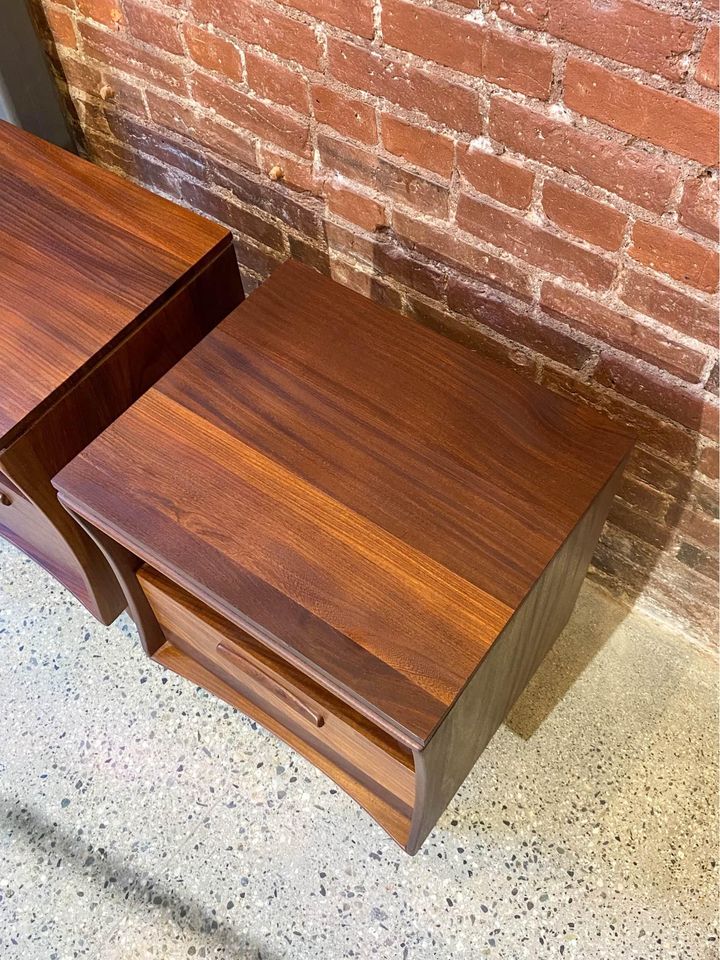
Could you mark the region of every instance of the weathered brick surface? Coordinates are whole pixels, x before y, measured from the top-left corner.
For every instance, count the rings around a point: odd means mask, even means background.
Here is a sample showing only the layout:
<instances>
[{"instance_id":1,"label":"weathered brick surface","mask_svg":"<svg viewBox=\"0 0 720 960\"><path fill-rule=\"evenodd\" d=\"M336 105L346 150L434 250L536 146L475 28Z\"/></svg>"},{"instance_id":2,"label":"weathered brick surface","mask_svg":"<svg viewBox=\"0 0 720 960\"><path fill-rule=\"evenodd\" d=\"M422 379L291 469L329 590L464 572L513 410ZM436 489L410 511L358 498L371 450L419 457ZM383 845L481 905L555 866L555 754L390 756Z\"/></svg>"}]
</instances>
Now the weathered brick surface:
<instances>
[{"instance_id":1,"label":"weathered brick surface","mask_svg":"<svg viewBox=\"0 0 720 960\"><path fill-rule=\"evenodd\" d=\"M707 87L717 89L719 85L718 54L718 47L720 40L718 26L715 25L708 31L696 69L696 78L699 83Z\"/></svg>"},{"instance_id":2,"label":"weathered brick surface","mask_svg":"<svg viewBox=\"0 0 720 960\"><path fill-rule=\"evenodd\" d=\"M719 186L717 177L703 175L687 180L685 183L679 209L679 219L683 225L707 238L717 241L720 236L720 219Z\"/></svg>"},{"instance_id":3,"label":"weathered brick surface","mask_svg":"<svg viewBox=\"0 0 720 960\"><path fill-rule=\"evenodd\" d=\"M526 209L531 203L533 186L535 178L533 172L522 165L506 161L492 153L479 150L471 143L469 147L463 146L459 148L458 168L461 175L477 190L492 197L509 206Z\"/></svg>"},{"instance_id":4,"label":"weathered brick surface","mask_svg":"<svg viewBox=\"0 0 720 960\"><path fill-rule=\"evenodd\" d=\"M256 284L289 255L580 402L594 406L638 432L638 446L594 561L593 575L612 590L685 623L688 633L706 641L715 599L718 359L717 1L672 3L667 0L437 0L35 0L60 86L74 101L70 115L89 157L231 226L248 290Z\"/></svg>"},{"instance_id":5,"label":"weathered brick surface","mask_svg":"<svg viewBox=\"0 0 720 960\"><path fill-rule=\"evenodd\" d=\"M599 3L594 0L515 0L511 3L498 0L497 11L502 18L543 31L614 60L677 80L681 79L685 68L683 59L691 51L698 27L685 19L631 0L618 0L612 3Z\"/></svg>"},{"instance_id":6,"label":"weathered brick surface","mask_svg":"<svg viewBox=\"0 0 720 960\"><path fill-rule=\"evenodd\" d=\"M288 106L300 113L309 115L309 87L306 78L300 73L265 56L259 55L249 50L245 55L246 74L248 86L258 96L280 105Z\"/></svg>"},{"instance_id":7,"label":"weathered brick surface","mask_svg":"<svg viewBox=\"0 0 720 960\"><path fill-rule=\"evenodd\" d=\"M147 6L139 0L122 0L129 32L137 39L173 54L181 56L185 53L181 38L178 20L164 12Z\"/></svg>"},{"instance_id":8,"label":"weathered brick surface","mask_svg":"<svg viewBox=\"0 0 720 960\"><path fill-rule=\"evenodd\" d=\"M242 58L240 51L236 44L211 32L207 29L198 27L190 23L184 26L184 36L189 56L194 63L206 70L222 74L229 80L239 83L243 82L244 74Z\"/></svg>"},{"instance_id":9,"label":"weathered brick surface","mask_svg":"<svg viewBox=\"0 0 720 960\"><path fill-rule=\"evenodd\" d=\"M715 251L667 228L639 220L634 225L629 255L635 259L686 284L711 293L718 289L718 259Z\"/></svg>"},{"instance_id":10,"label":"weathered brick surface","mask_svg":"<svg viewBox=\"0 0 720 960\"><path fill-rule=\"evenodd\" d=\"M312 97L314 108L314 116L318 123L333 127L337 132L353 139L369 144L377 143L377 132L376 111L372 106L361 100L316 83L312 88Z\"/></svg>"},{"instance_id":11,"label":"weathered brick surface","mask_svg":"<svg viewBox=\"0 0 720 960\"><path fill-rule=\"evenodd\" d=\"M382 24L384 40L389 44L468 75L484 77L503 87L544 99L548 97L552 78L553 53L546 47L508 36L500 32L408 0L384 0L382 7Z\"/></svg>"},{"instance_id":12,"label":"weathered brick surface","mask_svg":"<svg viewBox=\"0 0 720 960\"><path fill-rule=\"evenodd\" d=\"M389 152L404 159L409 163L432 171L448 179L453 172L454 152L454 143L451 138L432 132L421 126L409 123L386 112L382 117L382 135L384 148Z\"/></svg>"},{"instance_id":13,"label":"weathered brick surface","mask_svg":"<svg viewBox=\"0 0 720 960\"><path fill-rule=\"evenodd\" d=\"M559 119L499 97L493 97L489 112L489 133L496 141L519 154L542 162L551 168L558 168L599 186L620 197L655 212L662 213L667 209L674 188L681 173L673 160L588 132L582 123L575 123L564 115Z\"/></svg>"},{"instance_id":14,"label":"weathered brick surface","mask_svg":"<svg viewBox=\"0 0 720 960\"><path fill-rule=\"evenodd\" d=\"M565 103L578 112L674 152L704 164L718 164L718 116L717 111L666 92L644 85L603 67L572 58L567 64L565 79Z\"/></svg>"},{"instance_id":15,"label":"weathered brick surface","mask_svg":"<svg viewBox=\"0 0 720 960\"><path fill-rule=\"evenodd\" d=\"M513 214L508 213L488 203L477 201L465 194L459 198L456 216L458 225L478 237L549 273L558 274L592 289L601 290L609 287L615 275L615 265L609 260L589 250L574 244Z\"/></svg>"},{"instance_id":16,"label":"weathered brick surface","mask_svg":"<svg viewBox=\"0 0 720 960\"><path fill-rule=\"evenodd\" d=\"M331 76L342 83L386 100L410 111L417 111L438 123L459 130L477 134L481 127L479 96L469 83L460 83L442 76L429 65L419 67L411 64L406 64L376 50L330 37L328 44L328 69Z\"/></svg>"},{"instance_id":17,"label":"weathered brick surface","mask_svg":"<svg viewBox=\"0 0 720 960\"><path fill-rule=\"evenodd\" d=\"M544 212L549 219L568 232L608 251L617 250L621 246L628 217L611 206L594 200L581 193L568 189L550 180L546 180L543 186L542 201Z\"/></svg>"}]
</instances>

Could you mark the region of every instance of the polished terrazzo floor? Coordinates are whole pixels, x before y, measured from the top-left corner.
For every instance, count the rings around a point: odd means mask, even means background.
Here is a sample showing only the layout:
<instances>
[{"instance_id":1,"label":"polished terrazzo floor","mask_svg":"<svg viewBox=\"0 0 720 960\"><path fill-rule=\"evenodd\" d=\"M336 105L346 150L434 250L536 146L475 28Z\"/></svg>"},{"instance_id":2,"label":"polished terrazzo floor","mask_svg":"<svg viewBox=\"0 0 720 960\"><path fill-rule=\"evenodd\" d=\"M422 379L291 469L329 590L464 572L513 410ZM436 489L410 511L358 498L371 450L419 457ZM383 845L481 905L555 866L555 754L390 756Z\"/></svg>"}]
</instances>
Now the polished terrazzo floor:
<instances>
[{"instance_id":1,"label":"polished terrazzo floor","mask_svg":"<svg viewBox=\"0 0 720 960\"><path fill-rule=\"evenodd\" d=\"M331 960L567 957L585 960L716 958L717 822L717 677L713 661L652 621L626 612L587 584L569 626L416 858L406 858L354 804L290 749L217 700L143 659L132 624L124 618L111 628L102 628L54 582L13 549L0 544L0 956L5 960L124 960L198 958Z\"/></svg>"}]
</instances>

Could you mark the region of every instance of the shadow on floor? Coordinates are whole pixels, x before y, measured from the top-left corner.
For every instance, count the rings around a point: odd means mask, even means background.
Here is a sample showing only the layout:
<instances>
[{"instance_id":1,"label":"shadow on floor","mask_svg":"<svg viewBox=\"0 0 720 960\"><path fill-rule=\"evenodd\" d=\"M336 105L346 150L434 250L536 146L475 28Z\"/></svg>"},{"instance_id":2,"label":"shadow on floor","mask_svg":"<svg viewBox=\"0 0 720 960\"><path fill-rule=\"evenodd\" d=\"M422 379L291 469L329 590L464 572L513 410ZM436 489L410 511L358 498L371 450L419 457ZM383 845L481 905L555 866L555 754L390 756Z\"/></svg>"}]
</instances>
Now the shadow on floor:
<instances>
[{"instance_id":1,"label":"shadow on floor","mask_svg":"<svg viewBox=\"0 0 720 960\"><path fill-rule=\"evenodd\" d=\"M524 740L530 739L585 671L623 621L631 612L607 593L607 600L601 621L588 622L580 605L576 606L564 631L554 644L506 718L505 725Z\"/></svg>"},{"instance_id":2,"label":"shadow on floor","mask_svg":"<svg viewBox=\"0 0 720 960\"><path fill-rule=\"evenodd\" d=\"M233 929L228 923L218 919L215 910L189 897L184 897L168 884L137 871L105 849L89 847L82 835L75 836L30 804L0 796L0 821L8 833L15 831L22 834L24 842L37 854L60 862L75 875L76 882L94 887L97 897L107 896L112 889L124 903L158 926L163 919L178 927L185 927L188 933L201 936L208 956L215 950L219 956L256 958L260 960L279 960L267 951L267 946L254 943L250 937Z\"/></svg>"}]
</instances>

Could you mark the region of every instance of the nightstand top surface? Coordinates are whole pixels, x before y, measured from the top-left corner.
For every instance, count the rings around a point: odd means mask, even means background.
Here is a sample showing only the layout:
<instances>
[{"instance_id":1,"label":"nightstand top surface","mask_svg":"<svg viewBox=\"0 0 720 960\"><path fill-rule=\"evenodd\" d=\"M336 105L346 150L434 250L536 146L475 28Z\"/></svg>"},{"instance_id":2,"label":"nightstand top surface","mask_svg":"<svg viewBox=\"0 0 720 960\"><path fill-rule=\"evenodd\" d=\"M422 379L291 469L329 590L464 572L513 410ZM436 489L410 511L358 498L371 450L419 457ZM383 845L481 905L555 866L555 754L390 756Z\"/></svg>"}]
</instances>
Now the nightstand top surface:
<instances>
[{"instance_id":1,"label":"nightstand top surface","mask_svg":"<svg viewBox=\"0 0 720 960\"><path fill-rule=\"evenodd\" d=\"M632 448L628 434L594 411L557 396L411 320L388 311L298 264L288 261L55 479L63 501L133 552L255 636L293 657L352 703L417 745L425 743L544 569Z\"/></svg>"},{"instance_id":2,"label":"nightstand top surface","mask_svg":"<svg viewBox=\"0 0 720 960\"><path fill-rule=\"evenodd\" d=\"M99 167L0 120L0 402L0 448L7 445L50 404L131 326L166 298L184 275L228 239L228 231Z\"/></svg>"}]
</instances>

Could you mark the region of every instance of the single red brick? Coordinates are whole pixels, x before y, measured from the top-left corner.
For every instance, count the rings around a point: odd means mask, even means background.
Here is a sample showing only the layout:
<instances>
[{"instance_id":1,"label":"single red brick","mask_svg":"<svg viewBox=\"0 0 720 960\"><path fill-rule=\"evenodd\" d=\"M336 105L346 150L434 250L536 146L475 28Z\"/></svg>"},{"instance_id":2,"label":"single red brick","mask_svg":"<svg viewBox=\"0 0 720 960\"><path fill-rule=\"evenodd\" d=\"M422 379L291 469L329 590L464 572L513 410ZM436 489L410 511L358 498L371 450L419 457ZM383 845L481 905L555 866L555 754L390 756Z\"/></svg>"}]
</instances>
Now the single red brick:
<instances>
[{"instance_id":1,"label":"single red brick","mask_svg":"<svg viewBox=\"0 0 720 960\"><path fill-rule=\"evenodd\" d=\"M393 215L393 227L404 242L414 244L426 257L457 267L467 268L486 284L497 289L509 291L521 299L529 301L532 297L532 287L528 274L516 266L479 248L476 244L465 243L444 226L439 227L409 216L396 209Z\"/></svg>"},{"instance_id":2,"label":"single red brick","mask_svg":"<svg viewBox=\"0 0 720 960\"><path fill-rule=\"evenodd\" d=\"M76 0L76 6L79 13L83 16L112 27L116 27L120 24L124 23L124 17L120 5L119 0Z\"/></svg>"},{"instance_id":3,"label":"single red brick","mask_svg":"<svg viewBox=\"0 0 720 960\"><path fill-rule=\"evenodd\" d=\"M240 83L244 80L242 59L239 49L231 42L205 29L197 27L191 24L187 24L184 29L184 33L189 55L195 63L207 70L219 73L232 81Z\"/></svg>"},{"instance_id":4,"label":"single red brick","mask_svg":"<svg viewBox=\"0 0 720 960\"><path fill-rule=\"evenodd\" d=\"M201 23L212 23L234 38L258 45L282 58L298 62L311 69L319 69L322 50L321 43L313 28L290 17L277 13L274 9L252 0L191 0L190 8L196 20Z\"/></svg>"},{"instance_id":5,"label":"single red brick","mask_svg":"<svg viewBox=\"0 0 720 960\"><path fill-rule=\"evenodd\" d=\"M631 0L616 0L612 3L599 4L593 0L515 0L511 3L498 2L499 16L525 26L541 30L608 57L676 80L682 79L684 75L683 57L691 51L696 30L693 24L682 18Z\"/></svg>"},{"instance_id":6,"label":"single red brick","mask_svg":"<svg viewBox=\"0 0 720 960\"><path fill-rule=\"evenodd\" d=\"M601 139L586 132L500 97L493 97L490 108L490 133L493 138L518 152L537 160L554 165L567 172L575 174L624 198L656 212L664 212L680 173L678 168L647 153Z\"/></svg>"},{"instance_id":7,"label":"single red brick","mask_svg":"<svg viewBox=\"0 0 720 960\"><path fill-rule=\"evenodd\" d=\"M185 52L181 40L178 21L167 15L147 6L139 0L122 0L129 30L132 35L141 41L160 48L175 55L184 55Z\"/></svg>"},{"instance_id":8,"label":"single red brick","mask_svg":"<svg viewBox=\"0 0 720 960\"><path fill-rule=\"evenodd\" d=\"M324 86L312 84L312 98L315 117L318 122L330 126L338 132L367 144L377 143L377 130L374 107L362 101Z\"/></svg>"},{"instance_id":9,"label":"single red brick","mask_svg":"<svg viewBox=\"0 0 720 960\"><path fill-rule=\"evenodd\" d=\"M718 337L718 324L717 311L710 305L690 297L662 283L650 275L630 270L624 274L619 292L621 299L631 307L648 316L689 336L706 343L716 345Z\"/></svg>"},{"instance_id":10,"label":"single red brick","mask_svg":"<svg viewBox=\"0 0 720 960\"><path fill-rule=\"evenodd\" d=\"M609 287L615 274L615 267L613 263L590 251L579 247L523 219L503 211L487 203L477 201L466 195L461 195L457 208L456 219L460 226L479 237L542 269L581 283L593 289L603 289Z\"/></svg>"},{"instance_id":11,"label":"single red brick","mask_svg":"<svg viewBox=\"0 0 720 960\"><path fill-rule=\"evenodd\" d=\"M65 10L52 6L44 6L44 12L46 17L49 30L55 43L60 46L77 49L78 45L78 39L75 31L73 18Z\"/></svg>"},{"instance_id":12,"label":"single red brick","mask_svg":"<svg viewBox=\"0 0 720 960\"><path fill-rule=\"evenodd\" d=\"M494 198L507 205L519 208L527 208L531 202L534 177L533 172L517 164L501 159L495 155L476 148L471 143L469 147L458 148L458 167L460 172L475 189Z\"/></svg>"},{"instance_id":13,"label":"single red brick","mask_svg":"<svg viewBox=\"0 0 720 960\"><path fill-rule=\"evenodd\" d=\"M681 202L679 208L679 220L689 228L712 240L720 239L719 221L720 217L720 208L718 186L718 181L716 177L702 176L686 181Z\"/></svg>"},{"instance_id":14,"label":"single red brick","mask_svg":"<svg viewBox=\"0 0 720 960\"><path fill-rule=\"evenodd\" d=\"M78 24L85 56L137 77L144 85L149 82L176 93L187 93L187 85L183 69L179 63L170 60L160 52L155 53L145 49L141 49L118 35L85 22Z\"/></svg>"},{"instance_id":15,"label":"single red brick","mask_svg":"<svg viewBox=\"0 0 720 960\"><path fill-rule=\"evenodd\" d=\"M480 132L481 124L478 93L473 89L447 81L428 69L422 69L392 60L379 52L329 37L328 46L329 73L336 79L351 86L398 104L408 110L421 112L437 122L473 135Z\"/></svg>"},{"instance_id":16,"label":"single red brick","mask_svg":"<svg viewBox=\"0 0 720 960\"><path fill-rule=\"evenodd\" d=\"M250 166L255 165L255 149L248 134L231 129L211 118L202 116L189 106L184 106L148 90L147 99L151 118L157 125L188 138L202 148L226 157L234 162Z\"/></svg>"},{"instance_id":17,"label":"single red brick","mask_svg":"<svg viewBox=\"0 0 720 960\"><path fill-rule=\"evenodd\" d=\"M518 313L505 304L490 297L483 290L468 282L454 277L448 277L447 300L450 309L464 316L470 316L486 326L516 342L575 369L580 369L592 354L586 346L551 325L539 322L528 315Z\"/></svg>"},{"instance_id":18,"label":"single red brick","mask_svg":"<svg viewBox=\"0 0 720 960\"><path fill-rule=\"evenodd\" d=\"M632 235L633 245L629 251L629 255L638 261L654 269L667 274L680 281L711 293L718 289L718 260L715 252L666 228L638 220L634 226Z\"/></svg>"},{"instance_id":19,"label":"single red brick","mask_svg":"<svg viewBox=\"0 0 720 960\"><path fill-rule=\"evenodd\" d=\"M335 183L331 180L327 180L324 185L328 208L331 212L371 232L386 224L384 207L374 199Z\"/></svg>"},{"instance_id":20,"label":"single red brick","mask_svg":"<svg viewBox=\"0 0 720 960\"><path fill-rule=\"evenodd\" d=\"M543 186L542 202L544 210L549 219L568 232L587 241L610 251L618 249L622 243L627 217L612 207L565 188L556 183L546 180Z\"/></svg>"},{"instance_id":21,"label":"single red brick","mask_svg":"<svg viewBox=\"0 0 720 960\"><path fill-rule=\"evenodd\" d=\"M542 99L548 99L552 77L553 53L548 47L537 45L429 7L401 0L384 0L382 11L383 37L386 43L470 75L483 77L501 86Z\"/></svg>"},{"instance_id":22,"label":"single red brick","mask_svg":"<svg viewBox=\"0 0 720 960\"><path fill-rule=\"evenodd\" d=\"M192 88L194 98L203 106L214 110L228 121L300 156L309 156L312 151L309 136L309 125L307 121L297 119L281 108L263 102L238 91L213 78L197 73L193 79Z\"/></svg>"},{"instance_id":23,"label":"single red brick","mask_svg":"<svg viewBox=\"0 0 720 960\"><path fill-rule=\"evenodd\" d=\"M286 4L303 11L318 19L347 31L357 36L364 37L371 39L374 35L373 6L372 0L281 0Z\"/></svg>"},{"instance_id":24,"label":"single red brick","mask_svg":"<svg viewBox=\"0 0 720 960\"><path fill-rule=\"evenodd\" d=\"M410 163L423 167L445 177L449 177L453 171L454 142L449 138L402 120L387 113L382 113L382 122L383 144L387 151L403 158Z\"/></svg>"},{"instance_id":25,"label":"single red brick","mask_svg":"<svg viewBox=\"0 0 720 960\"><path fill-rule=\"evenodd\" d=\"M710 88L718 89L719 85L718 50L720 39L719 29L716 24L710 27L706 37L696 69L696 80L703 85Z\"/></svg>"},{"instance_id":26,"label":"single red brick","mask_svg":"<svg viewBox=\"0 0 720 960\"><path fill-rule=\"evenodd\" d=\"M431 216L446 217L448 209L448 188L435 183L389 162L351 144L320 134L318 138L318 147L322 164L328 169L372 188L398 202L403 203Z\"/></svg>"},{"instance_id":27,"label":"single red brick","mask_svg":"<svg viewBox=\"0 0 720 960\"><path fill-rule=\"evenodd\" d=\"M428 215L440 218L446 218L448 214L449 188L426 179L380 157L378 164L377 188L380 193L386 194L395 202L404 204Z\"/></svg>"},{"instance_id":28,"label":"single red brick","mask_svg":"<svg viewBox=\"0 0 720 960\"><path fill-rule=\"evenodd\" d=\"M245 54L246 74L248 84L252 90L260 96L275 103L288 106L302 114L309 115L309 96L308 83L304 76L281 64L248 50Z\"/></svg>"},{"instance_id":29,"label":"single red brick","mask_svg":"<svg viewBox=\"0 0 720 960\"><path fill-rule=\"evenodd\" d=\"M639 368L637 363L615 355L602 354L594 375L597 381L691 430L699 432L714 439L717 434L717 407L707 399L707 395L697 389L668 378L663 373Z\"/></svg>"},{"instance_id":30,"label":"single red brick","mask_svg":"<svg viewBox=\"0 0 720 960\"><path fill-rule=\"evenodd\" d=\"M541 304L545 311L567 323L571 326L665 370L674 375L694 383L700 382L706 363L705 354L670 339L648 326L616 312L551 282L544 282L541 291Z\"/></svg>"},{"instance_id":31,"label":"single red brick","mask_svg":"<svg viewBox=\"0 0 720 960\"><path fill-rule=\"evenodd\" d=\"M681 155L705 164L716 164L719 126L717 112L690 101L641 84L594 64L571 58L566 67L564 94L565 103L576 111Z\"/></svg>"}]
</instances>

